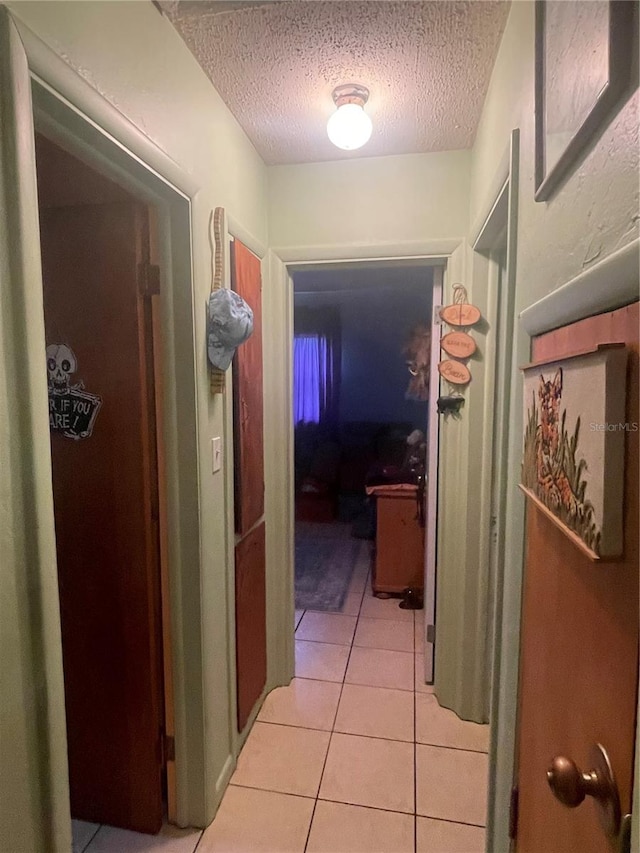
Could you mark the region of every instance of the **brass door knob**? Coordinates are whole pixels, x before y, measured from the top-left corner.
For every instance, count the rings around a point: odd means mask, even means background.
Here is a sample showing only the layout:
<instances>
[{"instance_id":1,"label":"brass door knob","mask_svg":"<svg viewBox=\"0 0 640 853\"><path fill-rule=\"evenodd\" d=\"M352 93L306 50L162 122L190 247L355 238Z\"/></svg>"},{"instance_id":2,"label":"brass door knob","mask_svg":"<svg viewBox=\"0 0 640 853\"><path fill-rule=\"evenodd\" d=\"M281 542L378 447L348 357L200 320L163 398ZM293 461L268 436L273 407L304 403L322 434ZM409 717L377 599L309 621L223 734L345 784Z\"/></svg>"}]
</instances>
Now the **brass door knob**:
<instances>
[{"instance_id":1,"label":"brass door knob","mask_svg":"<svg viewBox=\"0 0 640 853\"><path fill-rule=\"evenodd\" d=\"M592 747L590 758L593 768L587 772L582 772L573 760L564 756L555 756L547 772L547 780L555 797L567 807L574 808L580 805L587 796L593 797L599 808L601 825L608 836L615 837L618 833L620 826L620 806L618 790L606 750L599 744Z\"/></svg>"},{"instance_id":2,"label":"brass door knob","mask_svg":"<svg viewBox=\"0 0 640 853\"><path fill-rule=\"evenodd\" d=\"M593 771L587 773L581 772L574 761L563 756L558 756L553 759L547 774L548 783L557 799L568 807L576 807L581 804L587 795L599 798L608 790L606 781L603 788L603 780L598 776L597 772Z\"/></svg>"}]
</instances>

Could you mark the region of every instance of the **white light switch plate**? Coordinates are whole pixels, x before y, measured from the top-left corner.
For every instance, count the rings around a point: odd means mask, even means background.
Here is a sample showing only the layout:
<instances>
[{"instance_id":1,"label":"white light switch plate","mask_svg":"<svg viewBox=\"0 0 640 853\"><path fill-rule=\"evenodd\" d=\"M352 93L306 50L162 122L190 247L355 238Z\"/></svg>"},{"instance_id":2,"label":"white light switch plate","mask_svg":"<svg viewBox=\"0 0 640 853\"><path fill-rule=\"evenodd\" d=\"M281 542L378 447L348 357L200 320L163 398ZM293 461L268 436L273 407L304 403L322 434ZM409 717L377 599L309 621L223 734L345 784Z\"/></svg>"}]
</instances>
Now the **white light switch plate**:
<instances>
[{"instance_id":1,"label":"white light switch plate","mask_svg":"<svg viewBox=\"0 0 640 853\"><path fill-rule=\"evenodd\" d=\"M212 472L215 473L221 469L222 463L222 452L221 437L215 437L211 439L212 447Z\"/></svg>"}]
</instances>

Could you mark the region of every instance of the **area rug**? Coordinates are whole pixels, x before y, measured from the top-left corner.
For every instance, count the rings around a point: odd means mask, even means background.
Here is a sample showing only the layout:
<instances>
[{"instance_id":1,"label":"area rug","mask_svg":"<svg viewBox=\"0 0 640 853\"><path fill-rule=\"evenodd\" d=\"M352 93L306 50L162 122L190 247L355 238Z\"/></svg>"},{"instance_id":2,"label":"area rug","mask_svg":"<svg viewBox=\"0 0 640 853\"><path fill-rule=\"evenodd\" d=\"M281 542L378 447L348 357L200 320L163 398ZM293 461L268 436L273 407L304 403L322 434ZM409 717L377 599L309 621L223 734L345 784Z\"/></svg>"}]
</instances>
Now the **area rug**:
<instances>
[{"instance_id":1,"label":"area rug","mask_svg":"<svg viewBox=\"0 0 640 853\"><path fill-rule=\"evenodd\" d=\"M350 524L321 524L305 522L299 522L296 526L295 551L295 605L297 609L308 609L326 611L340 611L343 605L361 545L358 540L350 537Z\"/></svg>"}]
</instances>

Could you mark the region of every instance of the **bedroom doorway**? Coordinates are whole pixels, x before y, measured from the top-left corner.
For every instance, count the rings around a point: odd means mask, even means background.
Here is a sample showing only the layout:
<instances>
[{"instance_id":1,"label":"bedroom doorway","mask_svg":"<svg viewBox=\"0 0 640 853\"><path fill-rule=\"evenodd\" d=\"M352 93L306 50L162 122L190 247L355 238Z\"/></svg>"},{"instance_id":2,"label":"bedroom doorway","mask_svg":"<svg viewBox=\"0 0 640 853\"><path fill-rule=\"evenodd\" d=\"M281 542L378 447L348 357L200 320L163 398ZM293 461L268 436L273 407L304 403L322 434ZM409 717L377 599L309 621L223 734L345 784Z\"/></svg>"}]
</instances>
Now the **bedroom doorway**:
<instances>
[{"instance_id":1,"label":"bedroom doorway","mask_svg":"<svg viewBox=\"0 0 640 853\"><path fill-rule=\"evenodd\" d=\"M157 241L154 210L44 136L36 134L36 152L57 561L61 622L71 810L72 818L150 833L160 830L165 810L175 811L175 756L164 747L173 739L172 671L170 654L163 447L161 343L159 305L160 268L156 264Z\"/></svg>"},{"instance_id":2,"label":"bedroom doorway","mask_svg":"<svg viewBox=\"0 0 640 853\"><path fill-rule=\"evenodd\" d=\"M427 470L427 441L433 392L438 383L431 378L432 347L431 343L434 283L441 282L441 267L416 259L311 265L292 270L294 311L293 357L295 464L295 600L296 675L307 678L326 677L327 665L336 681L344 678L352 642L361 656L397 655L399 665L388 686L413 690L415 674L423 681L425 557L430 550L426 529L426 486L436 500L437 452L431 454L432 478Z\"/></svg>"}]
</instances>

